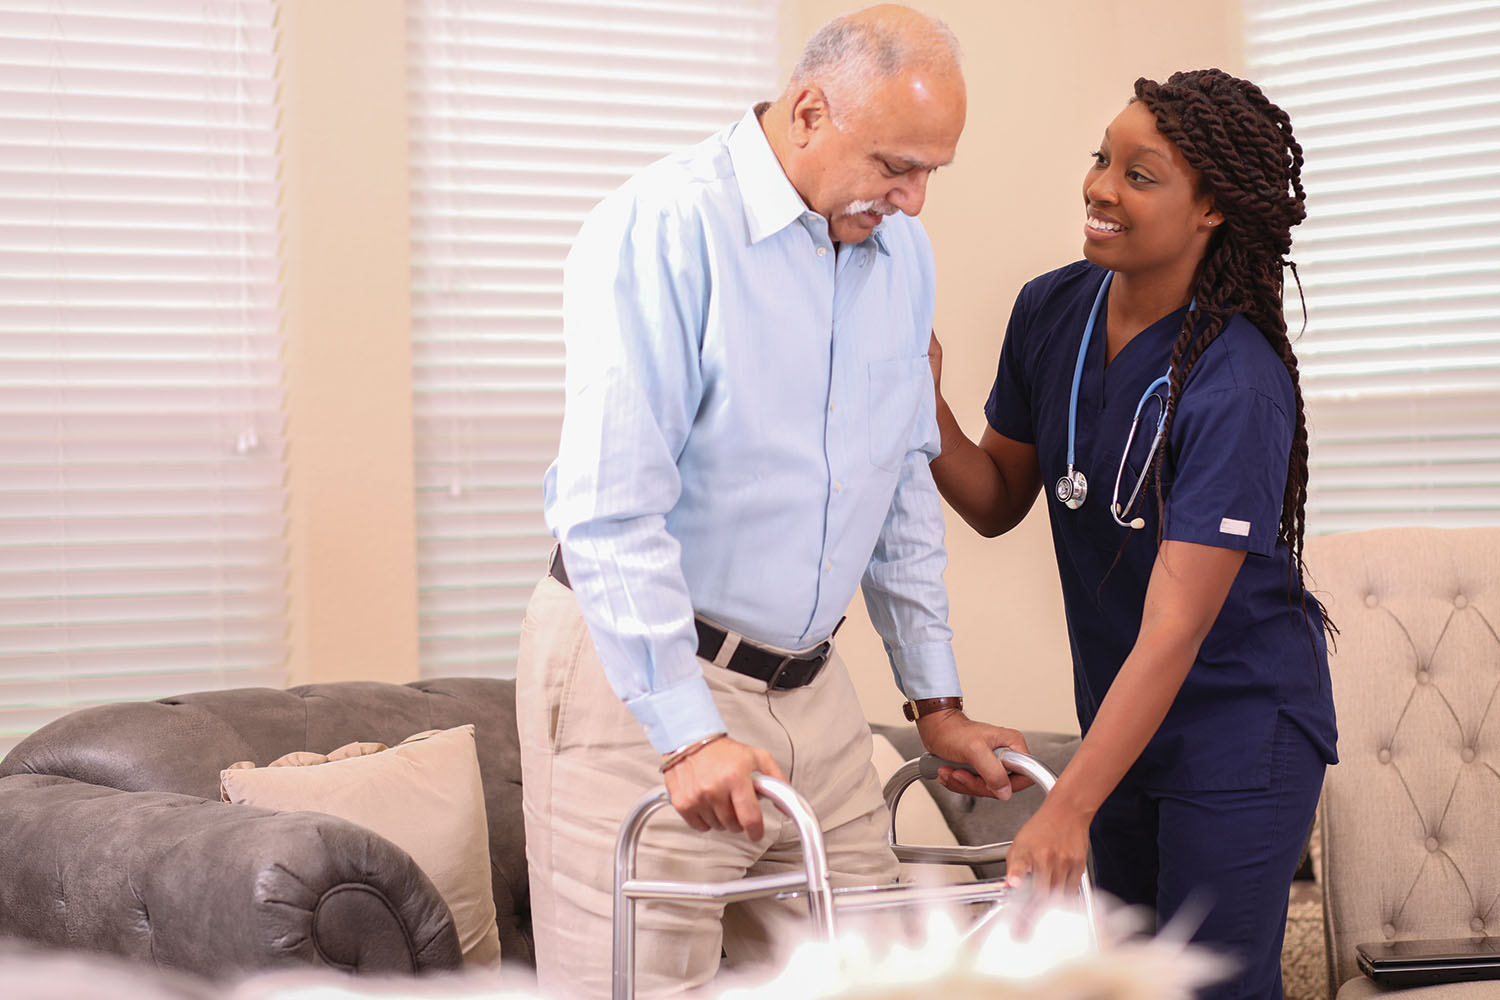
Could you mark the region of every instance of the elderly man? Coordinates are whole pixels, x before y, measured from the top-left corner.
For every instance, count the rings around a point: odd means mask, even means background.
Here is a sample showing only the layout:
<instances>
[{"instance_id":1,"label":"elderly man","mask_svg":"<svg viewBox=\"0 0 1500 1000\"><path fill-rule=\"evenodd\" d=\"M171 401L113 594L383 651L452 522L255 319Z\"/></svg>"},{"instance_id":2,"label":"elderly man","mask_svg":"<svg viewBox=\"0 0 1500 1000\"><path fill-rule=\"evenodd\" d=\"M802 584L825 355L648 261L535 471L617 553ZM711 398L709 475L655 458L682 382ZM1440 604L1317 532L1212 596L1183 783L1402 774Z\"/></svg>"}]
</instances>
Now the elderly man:
<instances>
[{"instance_id":1,"label":"elderly man","mask_svg":"<svg viewBox=\"0 0 1500 1000\"><path fill-rule=\"evenodd\" d=\"M753 772L787 778L810 803L824 829L835 885L888 883L896 874L867 725L832 637L859 585L926 747L972 765L995 794L1010 794L993 748L1025 746L1019 734L965 717L946 619L942 514L927 463L940 450L926 353L935 297L934 258L917 216L931 172L952 160L966 113L955 40L943 24L901 6L880 6L833 21L811 38L785 92L699 145L650 166L595 208L574 243L565 271L566 410L559 454L546 479L546 517L561 546L532 597L522 635L518 682L527 841L539 976L545 990L597 996L609 992L612 848L621 819L642 793L665 782L675 810L649 824L640 853L642 877L716 881L801 867L791 823L755 798ZM715 974L722 945L732 960L765 957L771 925L789 904L763 900L731 905L647 903L639 916L637 981L646 996L699 985Z\"/></svg>"}]
</instances>

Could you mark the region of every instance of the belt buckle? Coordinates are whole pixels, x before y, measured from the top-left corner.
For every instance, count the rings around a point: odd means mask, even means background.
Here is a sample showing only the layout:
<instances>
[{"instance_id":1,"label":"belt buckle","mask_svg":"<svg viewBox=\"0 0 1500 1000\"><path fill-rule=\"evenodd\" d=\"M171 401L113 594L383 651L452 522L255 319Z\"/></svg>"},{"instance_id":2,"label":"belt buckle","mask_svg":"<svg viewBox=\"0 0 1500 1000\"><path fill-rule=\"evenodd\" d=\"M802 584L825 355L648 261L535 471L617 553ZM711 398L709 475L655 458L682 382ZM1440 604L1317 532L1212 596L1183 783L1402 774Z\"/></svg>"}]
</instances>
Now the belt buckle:
<instances>
[{"instance_id":1,"label":"belt buckle","mask_svg":"<svg viewBox=\"0 0 1500 1000\"><path fill-rule=\"evenodd\" d=\"M796 686L805 686L815 680L827 663L831 653L831 642L824 642L815 655L801 658L789 655L783 657L767 681L767 690L778 690L778 683L783 672L791 663L804 663L816 661L816 665L811 673L803 683Z\"/></svg>"}]
</instances>

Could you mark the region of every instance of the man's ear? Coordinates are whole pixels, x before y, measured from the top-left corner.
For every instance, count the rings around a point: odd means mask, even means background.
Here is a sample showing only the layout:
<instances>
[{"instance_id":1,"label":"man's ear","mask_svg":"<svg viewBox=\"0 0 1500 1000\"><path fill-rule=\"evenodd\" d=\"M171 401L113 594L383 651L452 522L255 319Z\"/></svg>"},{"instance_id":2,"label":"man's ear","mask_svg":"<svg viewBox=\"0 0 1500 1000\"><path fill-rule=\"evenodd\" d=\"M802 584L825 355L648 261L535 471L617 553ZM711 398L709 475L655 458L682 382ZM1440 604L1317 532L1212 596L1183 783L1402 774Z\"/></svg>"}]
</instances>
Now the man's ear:
<instances>
[{"instance_id":1,"label":"man's ear","mask_svg":"<svg viewBox=\"0 0 1500 1000\"><path fill-rule=\"evenodd\" d=\"M800 148L805 148L812 140L818 131L830 123L827 101L822 89L814 84L808 84L797 96L792 105L792 117L790 135L793 144Z\"/></svg>"}]
</instances>

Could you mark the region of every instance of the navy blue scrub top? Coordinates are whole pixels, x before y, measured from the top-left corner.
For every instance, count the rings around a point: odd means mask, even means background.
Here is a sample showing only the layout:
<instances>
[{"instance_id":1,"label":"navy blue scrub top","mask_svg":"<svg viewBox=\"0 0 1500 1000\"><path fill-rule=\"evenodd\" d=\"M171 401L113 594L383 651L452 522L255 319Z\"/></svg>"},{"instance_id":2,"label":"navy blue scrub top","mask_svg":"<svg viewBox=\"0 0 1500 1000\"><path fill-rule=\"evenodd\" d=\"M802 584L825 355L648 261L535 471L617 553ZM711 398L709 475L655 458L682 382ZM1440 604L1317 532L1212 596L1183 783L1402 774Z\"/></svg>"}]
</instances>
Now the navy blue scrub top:
<instances>
[{"instance_id":1,"label":"navy blue scrub top","mask_svg":"<svg viewBox=\"0 0 1500 1000\"><path fill-rule=\"evenodd\" d=\"M1269 784L1271 738L1279 713L1304 730L1326 763L1335 763L1335 723L1324 641L1314 598L1308 594L1306 612L1288 594L1290 552L1277 536L1295 419L1295 399L1289 375L1265 337L1247 320L1235 315L1189 375L1167 440L1161 515L1150 483L1132 511L1147 523L1131 533L1109 515L1111 492L1137 402L1151 381L1166 373L1185 310L1166 315L1126 344L1106 368L1105 308L1090 341L1079 390L1074 466L1088 477L1089 493L1081 509L1071 511L1055 498L1052 486L1066 473L1069 406L1073 374L1088 315L1106 271L1082 260L1033 280L1022 289L1011 315L986 416L996 433L1036 447L1061 579L1072 652L1077 712L1085 733L1139 633L1147 585L1157 554L1158 520L1162 538L1246 550L1247 558L1173 705L1132 772L1152 789L1181 790L1259 788ZM1154 401L1145 406L1121 484L1120 503L1124 503L1141 473L1159 412Z\"/></svg>"}]
</instances>

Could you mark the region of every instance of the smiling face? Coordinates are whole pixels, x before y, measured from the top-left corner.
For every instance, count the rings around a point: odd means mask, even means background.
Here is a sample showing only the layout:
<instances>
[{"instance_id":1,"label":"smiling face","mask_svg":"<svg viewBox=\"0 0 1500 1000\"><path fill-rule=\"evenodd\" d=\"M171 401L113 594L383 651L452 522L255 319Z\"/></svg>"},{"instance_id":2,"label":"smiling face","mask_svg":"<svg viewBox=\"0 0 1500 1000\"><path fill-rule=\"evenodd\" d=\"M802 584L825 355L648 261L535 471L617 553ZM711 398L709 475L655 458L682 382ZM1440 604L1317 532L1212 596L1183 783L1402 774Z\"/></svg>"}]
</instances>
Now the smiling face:
<instances>
[{"instance_id":1,"label":"smiling face","mask_svg":"<svg viewBox=\"0 0 1500 1000\"><path fill-rule=\"evenodd\" d=\"M1192 276L1204 254L1215 227L1222 223L1222 215L1214 210L1210 196L1198 193L1199 175L1186 161L1179 150L1158 131L1152 111L1138 101L1127 106L1106 129L1094 162L1084 177L1083 192L1086 208L1084 256L1092 262L1122 274Z\"/></svg>"},{"instance_id":2,"label":"smiling face","mask_svg":"<svg viewBox=\"0 0 1500 1000\"><path fill-rule=\"evenodd\" d=\"M868 238L884 216L900 211L915 217L923 207L928 179L935 169L952 161L964 123L966 109L964 84L956 74L905 72L878 84L863 108L835 108L840 117L837 125L821 88L805 90L794 105L794 140L800 148L794 184L809 206L828 220L831 238L842 243L858 243Z\"/></svg>"}]
</instances>

